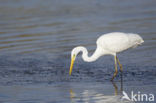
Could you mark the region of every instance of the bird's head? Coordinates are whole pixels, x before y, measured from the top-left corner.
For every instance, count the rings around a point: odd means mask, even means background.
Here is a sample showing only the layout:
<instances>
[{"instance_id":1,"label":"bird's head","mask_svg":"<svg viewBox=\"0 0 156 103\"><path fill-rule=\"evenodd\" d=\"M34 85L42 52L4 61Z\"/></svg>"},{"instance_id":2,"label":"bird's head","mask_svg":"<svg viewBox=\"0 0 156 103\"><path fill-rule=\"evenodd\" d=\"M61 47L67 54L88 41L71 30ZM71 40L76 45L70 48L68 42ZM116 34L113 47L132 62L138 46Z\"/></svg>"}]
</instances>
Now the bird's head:
<instances>
[{"instance_id":1,"label":"bird's head","mask_svg":"<svg viewBox=\"0 0 156 103\"><path fill-rule=\"evenodd\" d=\"M76 47L72 50L71 55L71 61L70 68L69 75L71 75L74 63L74 62L76 58L79 53L79 52L83 51L84 47L80 46Z\"/></svg>"}]
</instances>

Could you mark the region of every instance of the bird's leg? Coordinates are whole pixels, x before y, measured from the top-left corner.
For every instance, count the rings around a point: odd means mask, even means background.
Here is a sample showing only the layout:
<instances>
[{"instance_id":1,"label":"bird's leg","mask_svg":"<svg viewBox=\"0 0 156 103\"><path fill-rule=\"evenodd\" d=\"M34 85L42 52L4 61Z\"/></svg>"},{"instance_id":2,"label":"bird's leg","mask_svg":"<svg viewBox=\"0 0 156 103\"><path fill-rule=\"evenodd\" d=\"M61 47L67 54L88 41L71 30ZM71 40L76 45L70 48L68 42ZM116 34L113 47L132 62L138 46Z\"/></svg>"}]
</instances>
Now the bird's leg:
<instances>
[{"instance_id":1,"label":"bird's leg","mask_svg":"<svg viewBox=\"0 0 156 103\"><path fill-rule=\"evenodd\" d=\"M123 70L122 64L120 63L118 57L117 59L117 55L116 58L120 68L120 72L124 71Z\"/></svg>"},{"instance_id":2,"label":"bird's leg","mask_svg":"<svg viewBox=\"0 0 156 103\"><path fill-rule=\"evenodd\" d=\"M117 58L118 57L114 56L115 66L115 72L111 80L112 82L113 80L116 76L118 71L117 68Z\"/></svg>"},{"instance_id":3,"label":"bird's leg","mask_svg":"<svg viewBox=\"0 0 156 103\"><path fill-rule=\"evenodd\" d=\"M118 88L116 84L112 81L113 86L115 90L115 96L119 95L118 94Z\"/></svg>"}]
</instances>

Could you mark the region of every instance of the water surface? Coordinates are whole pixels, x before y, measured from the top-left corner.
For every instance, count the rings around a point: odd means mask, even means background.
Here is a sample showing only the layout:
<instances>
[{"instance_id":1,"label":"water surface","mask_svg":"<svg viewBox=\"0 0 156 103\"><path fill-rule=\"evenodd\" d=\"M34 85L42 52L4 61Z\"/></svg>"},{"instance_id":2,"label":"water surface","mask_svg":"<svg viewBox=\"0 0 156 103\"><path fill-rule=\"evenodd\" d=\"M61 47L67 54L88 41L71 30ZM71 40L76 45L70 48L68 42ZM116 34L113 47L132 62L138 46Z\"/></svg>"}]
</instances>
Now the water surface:
<instances>
[{"instance_id":1,"label":"water surface","mask_svg":"<svg viewBox=\"0 0 156 103\"><path fill-rule=\"evenodd\" d=\"M105 100L113 101L108 99L109 96L114 96L114 87L110 80L114 71L114 62L112 56L106 56L99 59L95 62L90 63L86 63L82 61L81 57L78 57L75 63L73 73L71 77L68 76L68 73L70 61L70 53L73 47L81 45L87 47L90 56L96 48L96 40L101 34L112 32L127 32L140 34L143 38L145 42L144 44L135 49L131 49L118 55L124 69L123 74L123 84L128 92L129 91L134 90L148 93L156 91L155 87L156 83L156 53L156 9L156 0L141 0L133 1L129 0L125 1L121 0L113 1L115 0L81 0L77 1L69 0L60 1L56 0L10 0L1 0L0 3L0 87L0 101L3 103L18 103L22 102L27 103L33 102L62 103L76 102L85 103L97 103L106 102ZM120 84L120 75L119 74L115 80L116 84ZM77 96L71 99L71 90Z\"/></svg>"}]
</instances>

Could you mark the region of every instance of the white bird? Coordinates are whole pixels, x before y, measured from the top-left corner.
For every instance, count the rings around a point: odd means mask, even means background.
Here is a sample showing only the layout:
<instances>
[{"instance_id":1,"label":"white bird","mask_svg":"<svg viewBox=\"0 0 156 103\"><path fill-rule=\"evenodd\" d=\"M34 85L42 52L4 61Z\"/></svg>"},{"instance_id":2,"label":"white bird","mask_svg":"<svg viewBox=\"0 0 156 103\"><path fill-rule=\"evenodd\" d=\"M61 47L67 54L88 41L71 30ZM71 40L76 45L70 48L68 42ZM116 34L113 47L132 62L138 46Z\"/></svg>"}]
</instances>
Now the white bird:
<instances>
[{"instance_id":1,"label":"white bird","mask_svg":"<svg viewBox=\"0 0 156 103\"><path fill-rule=\"evenodd\" d=\"M92 56L88 57L88 52L86 48L82 46L75 47L72 51L71 54L71 63L70 68L69 75L71 75L73 66L75 60L77 55L81 52L82 52L82 57L84 61L88 62L92 62L96 60L100 57L106 55L110 55L114 56L115 66L115 72L112 78L112 80L114 79L117 74L118 70L117 69L117 63L118 63L120 67L120 71L122 72L122 66L117 57L117 53L121 52L130 48L134 48L138 46L139 45L141 45L144 41L141 36L137 35L139 34L127 33L118 32L114 32L112 33L108 33L103 35L98 38L96 43L97 45L97 47L95 51Z\"/></svg>"}]
</instances>

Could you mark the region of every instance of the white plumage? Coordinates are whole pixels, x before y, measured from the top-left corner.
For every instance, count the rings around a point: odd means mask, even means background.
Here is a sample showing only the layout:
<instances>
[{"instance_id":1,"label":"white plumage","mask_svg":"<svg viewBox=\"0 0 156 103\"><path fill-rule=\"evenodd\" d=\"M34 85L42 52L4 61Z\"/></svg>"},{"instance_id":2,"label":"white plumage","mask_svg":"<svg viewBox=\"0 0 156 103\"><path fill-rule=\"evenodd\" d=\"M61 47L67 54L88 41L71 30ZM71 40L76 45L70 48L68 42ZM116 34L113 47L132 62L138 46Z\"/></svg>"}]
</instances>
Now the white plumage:
<instances>
[{"instance_id":1,"label":"white plumage","mask_svg":"<svg viewBox=\"0 0 156 103\"><path fill-rule=\"evenodd\" d=\"M96 45L108 52L108 54L115 54L117 53L125 50L132 47L135 47L140 44L144 42L142 38L137 34L127 33L113 32L115 33L110 33L103 35L99 37L96 43L98 44Z\"/></svg>"},{"instance_id":2,"label":"white plumage","mask_svg":"<svg viewBox=\"0 0 156 103\"><path fill-rule=\"evenodd\" d=\"M96 43L97 45L97 47L95 51L91 57L88 57L88 52L86 48L82 46L75 47L72 51L71 54L71 59L72 59L71 63L70 70L69 74L71 75L72 69L74 62L75 59L79 52L82 52L82 56L83 60L87 62L91 62L96 60L100 57L104 55L113 55L115 58L115 69L117 73L117 71L117 61L121 68L122 66L119 61L116 55L117 53L121 52L130 48L134 48L138 46L139 45L141 45L144 41L141 36L137 35L139 34L128 33L114 32L112 33L108 33L103 35L98 38ZM116 75L118 73L115 74L114 72L114 77L112 78L113 80ZM122 68L121 69L122 71Z\"/></svg>"}]
</instances>

